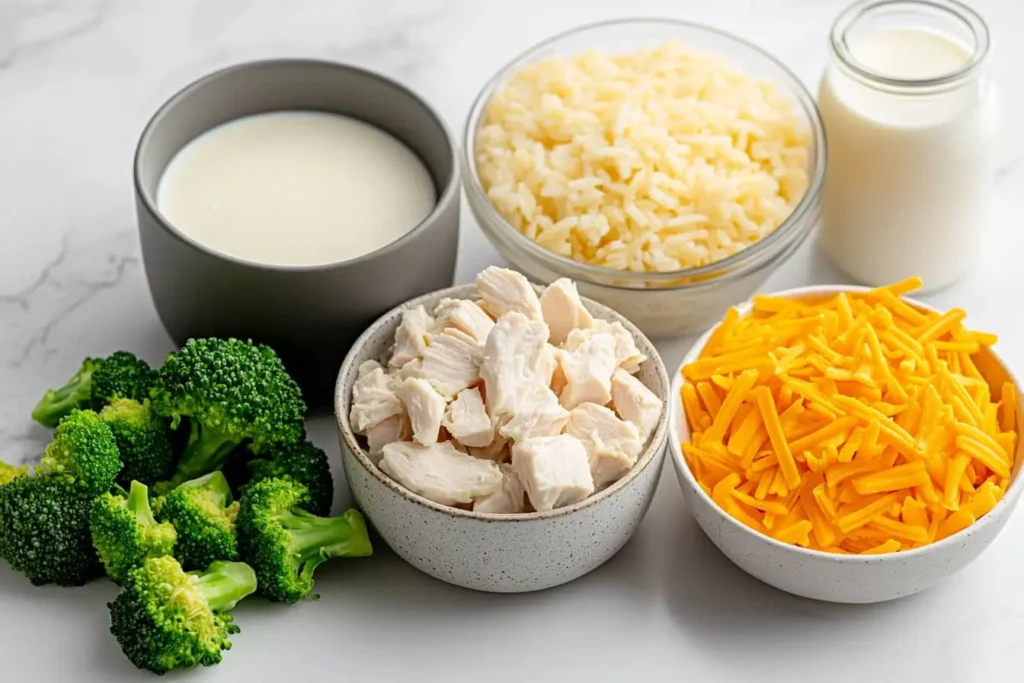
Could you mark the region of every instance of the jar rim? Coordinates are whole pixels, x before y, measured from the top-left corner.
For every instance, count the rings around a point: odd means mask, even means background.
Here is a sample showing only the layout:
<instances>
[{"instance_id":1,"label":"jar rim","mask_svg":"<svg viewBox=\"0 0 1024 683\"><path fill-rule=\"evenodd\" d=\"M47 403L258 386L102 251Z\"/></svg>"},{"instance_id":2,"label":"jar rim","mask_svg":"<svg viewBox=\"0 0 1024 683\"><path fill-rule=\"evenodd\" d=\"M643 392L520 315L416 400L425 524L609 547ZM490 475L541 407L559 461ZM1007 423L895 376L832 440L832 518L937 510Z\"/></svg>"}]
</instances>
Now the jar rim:
<instances>
[{"instance_id":1,"label":"jar rim","mask_svg":"<svg viewBox=\"0 0 1024 683\"><path fill-rule=\"evenodd\" d=\"M829 46L832 56L847 73L863 83L877 89L892 92L914 94L930 94L954 89L978 75L990 51L990 39L988 26L976 11L957 0L861 0L852 4L837 17L830 34ZM900 6L915 7L958 21L960 25L968 30L973 40L973 49L970 59L958 70L934 77L921 79L888 76L868 67L857 59L847 40L847 33L864 18L877 11Z\"/></svg>"}]
</instances>

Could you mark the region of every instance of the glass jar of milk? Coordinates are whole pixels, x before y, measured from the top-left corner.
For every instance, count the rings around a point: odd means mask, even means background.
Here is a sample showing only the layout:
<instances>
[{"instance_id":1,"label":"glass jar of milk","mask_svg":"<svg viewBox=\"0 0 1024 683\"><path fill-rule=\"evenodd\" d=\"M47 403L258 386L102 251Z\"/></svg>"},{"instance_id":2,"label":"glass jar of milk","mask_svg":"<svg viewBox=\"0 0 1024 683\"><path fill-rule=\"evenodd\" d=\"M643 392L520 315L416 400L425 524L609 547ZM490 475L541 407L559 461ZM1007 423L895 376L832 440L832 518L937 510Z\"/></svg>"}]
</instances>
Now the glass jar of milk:
<instances>
[{"instance_id":1,"label":"glass jar of milk","mask_svg":"<svg viewBox=\"0 0 1024 683\"><path fill-rule=\"evenodd\" d=\"M867 0L853 4L835 21L830 40L830 61L820 84L819 103L828 141L829 166L824 191L820 244L829 258L852 278L876 287L915 275L922 277L926 291L942 288L961 278L975 262L987 217L993 180L999 116L997 91L988 73L989 35L984 21L970 8L951 0Z\"/></svg>"}]
</instances>

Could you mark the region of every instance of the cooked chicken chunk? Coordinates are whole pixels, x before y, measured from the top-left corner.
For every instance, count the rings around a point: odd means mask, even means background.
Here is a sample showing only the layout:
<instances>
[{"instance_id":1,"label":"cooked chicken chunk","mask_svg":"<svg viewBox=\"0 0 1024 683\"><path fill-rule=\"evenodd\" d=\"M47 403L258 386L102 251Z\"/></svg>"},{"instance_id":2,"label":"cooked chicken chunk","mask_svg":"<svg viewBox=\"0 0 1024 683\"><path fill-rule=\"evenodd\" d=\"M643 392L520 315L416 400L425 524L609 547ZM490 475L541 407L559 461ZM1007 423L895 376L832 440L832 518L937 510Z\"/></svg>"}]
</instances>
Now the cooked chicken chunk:
<instances>
[{"instance_id":1,"label":"cooked chicken chunk","mask_svg":"<svg viewBox=\"0 0 1024 683\"><path fill-rule=\"evenodd\" d=\"M559 345L563 343L572 330L589 328L593 323L593 319L581 301L575 285L570 279L562 278L549 285L540 297L540 302L544 320L550 328L550 340L552 344Z\"/></svg>"},{"instance_id":2,"label":"cooked chicken chunk","mask_svg":"<svg viewBox=\"0 0 1024 683\"><path fill-rule=\"evenodd\" d=\"M476 279L476 286L489 313L497 319L510 312L518 312L535 321L543 321L543 314L537 294L526 278L520 273L510 270L492 266L481 272Z\"/></svg>"},{"instance_id":3,"label":"cooked chicken chunk","mask_svg":"<svg viewBox=\"0 0 1024 683\"><path fill-rule=\"evenodd\" d=\"M474 499L473 512L482 512L502 514L506 514L523 512L525 505L525 491L519 478L508 464L501 464L499 467L503 476L502 484L499 490L491 494Z\"/></svg>"},{"instance_id":4,"label":"cooked chicken chunk","mask_svg":"<svg viewBox=\"0 0 1024 683\"><path fill-rule=\"evenodd\" d=\"M377 360L367 360L360 364L357 370L357 380L365 377L374 370L379 369L383 369L383 366Z\"/></svg>"},{"instance_id":5,"label":"cooked chicken chunk","mask_svg":"<svg viewBox=\"0 0 1024 683\"><path fill-rule=\"evenodd\" d=\"M417 373L446 398L450 399L464 389L477 383L480 378L480 366L482 358L482 348L474 338L456 328L447 328L440 333L431 336L429 344L424 351L422 364Z\"/></svg>"},{"instance_id":6,"label":"cooked chicken chunk","mask_svg":"<svg viewBox=\"0 0 1024 683\"><path fill-rule=\"evenodd\" d=\"M360 366L352 393L352 404L350 410L350 420L353 430L358 434L365 434L366 430L404 411L402 405L391 388L388 376L384 372L380 364L373 361L368 361Z\"/></svg>"},{"instance_id":7,"label":"cooked chicken chunk","mask_svg":"<svg viewBox=\"0 0 1024 683\"><path fill-rule=\"evenodd\" d=\"M492 418L511 418L519 408L523 396L536 386L549 384L552 366L549 361L547 325L541 321L531 320L520 312L510 312L499 318L487 339L483 352L483 359L480 369L480 375L484 381L488 411Z\"/></svg>"},{"instance_id":8,"label":"cooked chicken chunk","mask_svg":"<svg viewBox=\"0 0 1024 683\"><path fill-rule=\"evenodd\" d=\"M610 334L616 339L616 364L632 374L637 372L647 357L639 351L632 335L621 323L595 319L591 328L573 330L568 335L562 348L571 351L576 349L588 339L598 334Z\"/></svg>"},{"instance_id":9,"label":"cooked chicken chunk","mask_svg":"<svg viewBox=\"0 0 1024 683\"><path fill-rule=\"evenodd\" d=\"M561 433L569 417L569 412L560 405L558 398L549 387L538 385L526 394L515 416L500 429L500 435L518 442L528 438L540 436L554 436Z\"/></svg>"},{"instance_id":10,"label":"cooked chicken chunk","mask_svg":"<svg viewBox=\"0 0 1024 683\"><path fill-rule=\"evenodd\" d=\"M422 370L423 362L422 358L417 358L406 363L395 373L391 375L392 379L399 383L410 377L418 377L422 378Z\"/></svg>"},{"instance_id":11,"label":"cooked chicken chunk","mask_svg":"<svg viewBox=\"0 0 1024 683\"><path fill-rule=\"evenodd\" d=\"M427 337L429 330L434 326L434 321L422 305L404 311L401 322L396 331L394 349L388 363L391 368L401 368L407 363L421 356L427 345Z\"/></svg>"},{"instance_id":12,"label":"cooked chicken chunk","mask_svg":"<svg viewBox=\"0 0 1024 683\"><path fill-rule=\"evenodd\" d=\"M493 461L499 463L503 463L508 461L511 455L511 445L505 437L501 436L498 432L496 421L492 420L492 424L495 432L491 443L483 447L466 447L467 452L474 457Z\"/></svg>"},{"instance_id":13,"label":"cooked chicken chunk","mask_svg":"<svg viewBox=\"0 0 1024 683\"><path fill-rule=\"evenodd\" d=\"M561 405L571 409L584 402L590 402L603 405L611 401L611 378L617 366L616 357L616 339L610 334L595 334L583 341L578 347L571 351L563 350L560 354L560 365L566 381L560 396Z\"/></svg>"},{"instance_id":14,"label":"cooked chicken chunk","mask_svg":"<svg viewBox=\"0 0 1024 683\"><path fill-rule=\"evenodd\" d=\"M449 405L442 424L453 438L466 447L485 447L490 445L494 439L495 432L493 423L487 413L485 405L478 387L462 390L455 399Z\"/></svg>"},{"instance_id":15,"label":"cooked chicken chunk","mask_svg":"<svg viewBox=\"0 0 1024 683\"><path fill-rule=\"evenodd\" d=\"M396 442L384 446L380 464L381 470L410 490L432 501L446 505L467 504L478 498L495 493L502 487L503 476L496 463L471 457L459 451L450 442L441 442L427 447L409 442Z\"/></svg>"},{"instance_id":16,"label":"cooked chicken chunk","mask_svg":"<svg viewBox=\"0 0 1024 683\"><path fill-rule=\"evenodd\" d=\"M645 441L657 424L662 413L663 403L651 390L638 379L623 369L619 367L612 376L612 401L615 410L622 419L635 425L638 429L641 440Z\"/></svg>"},{"instance_id":17,"label":"cooked chicken chunk","mask_svg":"<svg viewBox=\"0 0 1024 683\"><path fill-rule=\"evenodd\" d=\"M522 483L535 510L544 511L573 504L584 499L595 491L586 451L582 443L573 436L564 435L526 439L515 444L512 451L512 468Z\"/></svg>"},{"instance_id":18,"label":"cooked chicken chunk","mask_svg":"<svg viewBox=\"0 0 1024 683\"><path fill-rule=\"evenodd\" d=\"M424 446L429 446L437 443L438 437L446 407L446 400L426 381L419 378L412 377L403 381L398 387L397 394L403 405L410 421L414 441Z\"/></svg>"},{"instance_id":19,"label":"cooked chicken chunk","mask_svg":"<svg viewBox=\"0 0 1024 683\"><path fill-rule=\"evenodd\" d=\"M635 463L644 443L640 436L636 426L617 417L614 412L603 406L592 403L583 403L572 410L566 428L566 434L574 437L582 443L587 453L590 471L595 486L600 487L617 480L624 476Z\"/></svg>"},{"instance_id":20,"label":"cooked chicken chunk","mask_svg":"<svg viewBox=\"0 0 1024 683\"><path fill-rule=\"evenodd\" d=\"M371 455L379 454L385 445L398 441L410 440L412 433L411 426L408 416L404 413L400 415L394 415L381 422L366 429L365 435L368 443L368 450Z\"/></svg>"},{"instance_id":21,"label":"cooked chicken chunk","mask_svg":"<svg viewBox=\"0 0 1024 683\"><path fill-rule=\"evenodd\" d=\"M495 322L474 302L469 300L445 298L441 301L435 311L436 328L442 330L446 328L455 328L465 333L482 345L493 327Z\"/></svg>"}]
</instances>

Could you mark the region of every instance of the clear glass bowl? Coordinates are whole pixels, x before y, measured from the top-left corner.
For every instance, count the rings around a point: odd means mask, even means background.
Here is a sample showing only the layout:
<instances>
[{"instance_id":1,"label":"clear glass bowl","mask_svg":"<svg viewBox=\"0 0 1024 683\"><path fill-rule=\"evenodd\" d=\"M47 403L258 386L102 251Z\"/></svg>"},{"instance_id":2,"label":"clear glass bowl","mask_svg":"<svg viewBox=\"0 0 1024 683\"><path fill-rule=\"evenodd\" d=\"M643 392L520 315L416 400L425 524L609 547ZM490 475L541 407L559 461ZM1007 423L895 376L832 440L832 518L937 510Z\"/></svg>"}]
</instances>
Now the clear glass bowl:
<instances>
[{"instance_id":1,"label":"clear glass bowl","mask_svg":"<svg viewBox=\"0 0 1024 683\"><path fill-rule=\"evenodd\" d=\"M666 19L627 19L588 25L548 39L513 60L492 77L475 100L464 131L462 154L464 184L470 209L488 239L507 260L533 280L546 284L564 276L576 281L581 293L622 313L651 337L675 336L706 328L720 318L725 309L748 298L803 242L818 220L826 161L825 134L816 104L808 91L788 68L758 47L721 31L689 22ZM476 167L475 143L482 113L493 92L520 66L556 56L569 56L594 48L606 51L626 51L655 46L666 41L678 41L695 50L719 54L752 77L772 81L780 93L790 98L812 137L808 173L810 186L789 217L774 231L760 241L731 256L702 267L662 272L628 272L580 263L547 250L510 225L493 206L481 186Z\"/></svg>"}]
</instances>

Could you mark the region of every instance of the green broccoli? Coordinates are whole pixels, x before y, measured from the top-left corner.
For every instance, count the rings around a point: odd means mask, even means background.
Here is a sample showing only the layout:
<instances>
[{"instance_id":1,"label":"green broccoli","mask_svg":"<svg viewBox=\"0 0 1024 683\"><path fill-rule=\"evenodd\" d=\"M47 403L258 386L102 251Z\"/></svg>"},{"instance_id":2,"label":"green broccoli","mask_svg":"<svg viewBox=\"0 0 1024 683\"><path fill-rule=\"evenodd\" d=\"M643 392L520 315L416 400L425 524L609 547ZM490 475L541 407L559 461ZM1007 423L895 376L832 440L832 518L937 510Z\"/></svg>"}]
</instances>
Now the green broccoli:
<instances>
[{"instance_id":1,"label":"green broccoli","mask_svg":"<svg viewBox=\"0 0 1024 683\"><path fill-rule=\"evenodd\" d=\"M123 465L116 482L127 488L134 480L149 486L170 477L175 465L175 451L167 421L155 414L148 400L139 401L132 399L116 399L100 411L100 417L110 428L114 436Z\"/></svg>"},{"instance_id":2,"label":"green broccoli","mask_svg":"<svg viewBox=\"0 0 1024 683\"><path fill-rule=\"evenodd\" d=\"M19 467L0 461L0 487L14 480L27 474L29 467L25 465Z\"/></svg>"},{"instance_id":3,"label":"green broccoli","mask_svg":"<svg viewBox=\"0 0 1024 683\"><path fill-rule=\"evenodd\" d=\"M102 359L86 358L74 376L61 388L48 390L40 400L32 412L32 418L44 426L55 427L61 419L73 410L90 408L97 411L115 398L128 398L139 400L147 398L155 380L155 373L147 363L128 351L118 351Z\"/></svg>"},{"instance_id":4,"label":"green broccoli","mask_svg":"<svg viewBox=\"0 0 1024 683\"><path fill-rule=\"evenodd\" d=\"M242 498L238 522L239 543L243 558L252 565L257 575L261 593L273 601L295 602L310 594L313 587L313 574L319 565L332 557L358 557L372 555L372 548L364 520L357 510L351 509L336 517L317 517L300 508L309 504L309 492L301 485L284 479L265 479L247 488Z\"/></svg>"},{"instance_id":5,"label":"green broccoli","mask_svg":"<svg viewBox=\"0 0 1024 683\"><path fill-rule=\"evenodd\" d=\"M215 562L202 572L186 573L173 557L148 558L141 566L131 571L120 594L108 606L111 616L111 630L128 659L137 667L162 674L174 669L214 665L222 662L222 652L231 648L229 636L240 632L229 612L241 600L256 591L256 578L253 569L241 562Z\"/></svg>"},{"instance_id":6,"label":"green broccoli","mask_svg":"<svg viewBox=\"0 0 1024 683\"><path fill-rule=\"evenodd\" d=\"M248 465L251 473L250 484L271 478L279 478L291 480L306 487L310 496L310 503L304 508L316 515L329 515L332 507L334 495L334 483L325 451L307 441L296 444L270 447L262 456L249 461Z\"/></svg>"},{"instance_id":7,"label":"green broccoli","mask_svg":"<svg viewBox=\"0 0 1024 683\"><path fill-rule=\"evenodd\" d=\"M222 472L214 471L206 476L183 483L166 495L158 505L159 520L172 523L177 532L178 540L175 555L186 569L202 569L215 560L237 560L238 556L235 526L240 504L233 500L231 490Z\"/></svg>"},{"instance_id":8,"label":"green broccoli","mask_svg":"<svg viewBox=\"0 0 1024 683\"><path fill-rule=\"evenodd\" d=\"M288 374L276 353L269 347L235 339L191 339L183 348L169 356L160 372L154 394L154 407L158 413L171 419L173 428L177 429L183 417L188 419L191 435L184 453L169 483L170 487L221 468L232 451L245 442L256 454L272 444L296 443L303 439L306 408L299 387Z\"/></svg>"},{"instance_id":9,"label":"green broccoli","mask_svg":"<svg viewBox=\"0 0 1024 683\"><path fill-rule=\"evenodd\" d=\"M0 557L7 559L12 568L23 573L35 585L53 583L64 586L79 586L103 573L90 537L89 521L92 498L63 478L36 476L22 476L0 487Z\"/></svg>"},{"instance_id":10,"label":"green broccoli","mask_svg":"<svg viewBox=\"0 0 1024 683\"><path fill-rule=\"evenodd\" d=\"M51 443L47 446L40 464L36 469L36 475L59 478L76 487L84 494L96 496L110 489L122 467L115 439L111 429L100 418L98 414L90 410L75 409L60 421Z\"/></svg>"},{"instance_id":11,"label":"green broccoli","mask_svg":"<svg viewBox=\"0 0 1024 683\"><path fill-rule=\"evenodd\" d=\"M107 492L94 499L91 512L90 525L93 543L109 576L115 583L122 584L129 571L140 565L147 558L172 554L177 538L176 531L170 523L157 523L150 506L147 486L137 481L132 481L127 497Z\"/></svg>"}]
</instances>

